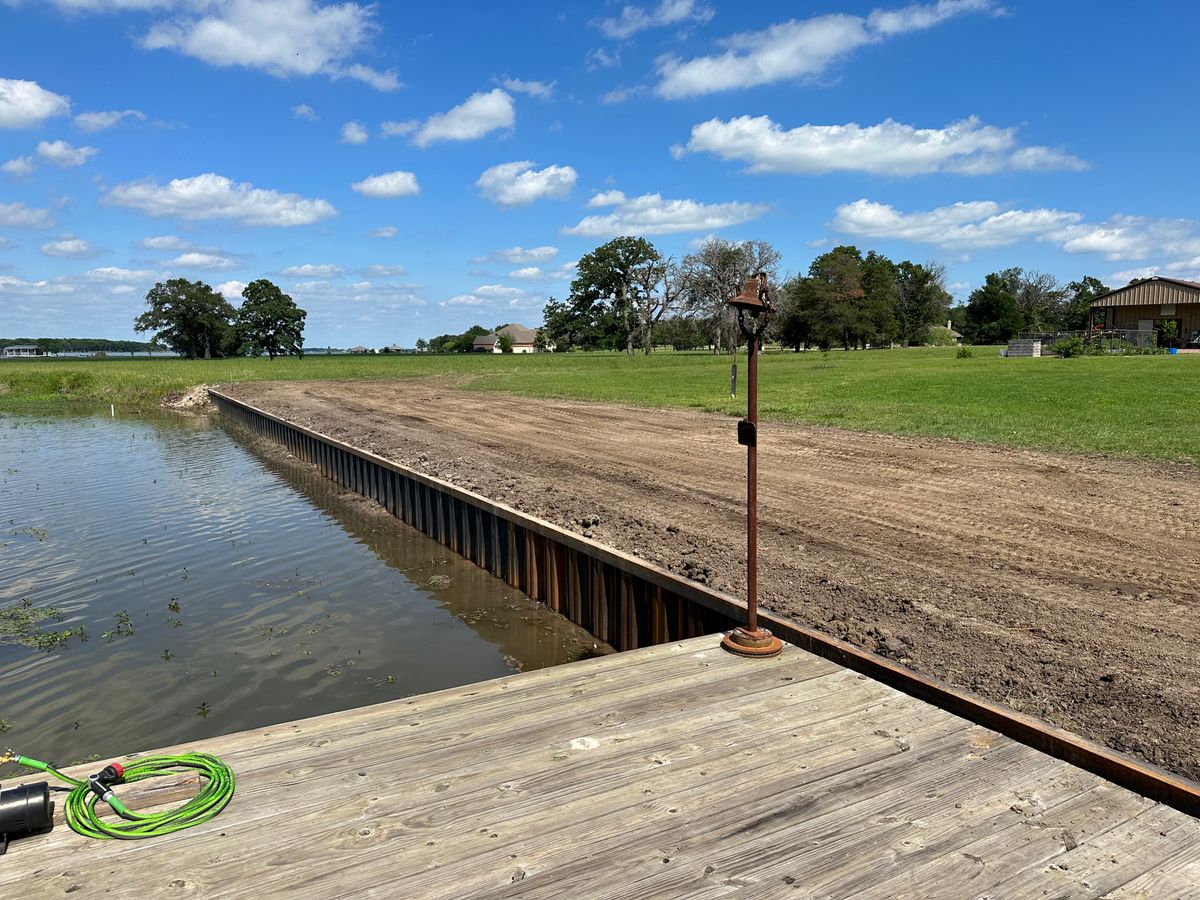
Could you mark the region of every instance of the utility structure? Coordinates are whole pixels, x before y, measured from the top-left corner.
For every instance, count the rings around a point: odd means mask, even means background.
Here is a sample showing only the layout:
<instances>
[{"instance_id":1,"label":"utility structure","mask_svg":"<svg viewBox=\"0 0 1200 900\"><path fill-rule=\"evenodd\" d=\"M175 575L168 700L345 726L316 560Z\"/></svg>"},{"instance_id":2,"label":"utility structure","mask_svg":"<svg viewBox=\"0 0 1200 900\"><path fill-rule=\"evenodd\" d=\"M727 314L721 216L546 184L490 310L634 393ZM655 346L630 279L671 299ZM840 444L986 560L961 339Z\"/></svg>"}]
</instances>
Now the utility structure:
<instances>
[{"instance_id":1,"label":"utility structure","mask_svg":"<svg viewBox=\"0 0 1200 900\"><path fill-rule=\"evenodd\" d=\"M757 362L760 340L773 310L770 300L766 273L760 272L747 280L742 292L729 300L728 304L737 311L738 327L747 340L747 416L738 423L738 443L747 447L747 624L734 629L722 639L724 649L739 655L755 657L774 657L782 651L782 642L767 629L759 627L757 618Z\"/></svg>"}]
</instances>

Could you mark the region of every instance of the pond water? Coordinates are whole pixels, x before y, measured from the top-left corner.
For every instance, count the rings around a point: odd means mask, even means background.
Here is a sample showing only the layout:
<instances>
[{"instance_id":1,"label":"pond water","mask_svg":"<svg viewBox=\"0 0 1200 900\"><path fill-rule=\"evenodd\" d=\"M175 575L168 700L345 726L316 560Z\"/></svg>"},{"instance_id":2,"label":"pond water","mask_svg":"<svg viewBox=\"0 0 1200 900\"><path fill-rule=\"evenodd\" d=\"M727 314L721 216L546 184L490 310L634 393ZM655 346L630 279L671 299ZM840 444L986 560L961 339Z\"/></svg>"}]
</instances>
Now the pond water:
<instances>
[{"instance_id":1,"label":"pond water","mask_svg":"<svg viewBox=\"0 0 1200 900\"><path fill-rule=\"evenodd\" d=\"M0 733L0 746L63 764L96 755L108 757L427 692L606 652L590 635L420 533L291 459L254 452L210 418L161 414L113 418L95 413L0 416L0 612L23 601L61 611L62 621L40 622L42 632L84 627L87 639L69 638L49 651L18 645L0 635Z\"/></svg>"}]
</instances>

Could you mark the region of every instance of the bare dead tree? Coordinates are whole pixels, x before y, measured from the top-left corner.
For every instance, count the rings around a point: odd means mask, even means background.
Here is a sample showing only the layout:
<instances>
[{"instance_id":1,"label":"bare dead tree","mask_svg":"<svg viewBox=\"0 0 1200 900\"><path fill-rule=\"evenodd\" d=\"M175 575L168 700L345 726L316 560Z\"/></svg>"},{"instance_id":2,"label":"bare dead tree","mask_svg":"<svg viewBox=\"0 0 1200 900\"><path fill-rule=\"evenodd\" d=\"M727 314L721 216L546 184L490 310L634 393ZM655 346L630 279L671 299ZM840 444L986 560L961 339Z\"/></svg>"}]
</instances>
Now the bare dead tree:
<instances>
[{"instance_id":1,"label":"bare dead tree","mask_svg":"<svg viewBox=\"0 0 1200 900\"><path fill-rule=\"evenodd\" d=\"M689 314L708 323L714 352L720 354L723 345L732 351L738 341L736 325L726 305L728 299L737 293L748 278L760 271L766 272L772 282L777 274L781 255L770 243L763 241L730 242L711 237L695 253L684 256L680 268L680 286L684 307Z\"/></svg>"},{"instance_id":2,"label":"bare dead tree","mask_svg":"<svg viewBox=\"0 0 1200 900\"><path fill-rule=\"evenodd\" d=\"M675 311L680 307L682 274L673 257L665 259L659 257L643 264L635 270L633 281L632 305L637 316L643 352L647 355L652 353L654 327L666 313Z\"/></svg>"}]
</instances>

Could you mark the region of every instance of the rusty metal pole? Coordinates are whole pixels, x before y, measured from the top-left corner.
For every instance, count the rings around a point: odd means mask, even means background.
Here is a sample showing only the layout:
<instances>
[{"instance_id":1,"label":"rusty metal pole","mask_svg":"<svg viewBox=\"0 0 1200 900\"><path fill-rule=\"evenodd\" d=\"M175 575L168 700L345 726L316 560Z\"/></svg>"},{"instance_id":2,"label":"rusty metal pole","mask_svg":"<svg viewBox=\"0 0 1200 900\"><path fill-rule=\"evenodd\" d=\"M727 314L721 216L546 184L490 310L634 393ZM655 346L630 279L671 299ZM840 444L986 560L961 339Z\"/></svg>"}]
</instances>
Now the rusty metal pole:
<instances>
[{"instance_id":1,"label":"rusty metal pole","mask_svg":"<svg viewBox=\"0 0 1200 900\"><path fill-rule=\"evenodd\" d=\"M751 633L758 632L757 612L757 440L747 446L747 597L748 613L746 630ZM748 367L748 389L747 420L757 433L757 371L758 337L756 333L749 338L747 369Z\"/></svg>"},{"instance_id":2,"label":"rusty metal pole","mask_svg":"<svg viewBox=\"0 0 1200 900\"><path fill-rule=\"evenodd\" d=\"M758 626L757 611L757 480L758 358L760 338L765 329L771 308L765 274L760 273L748 281L741 294L731 300L730 305L737 309L739 326L748 342L747 415L738 425L738 441L747 447L747 623L745 627L737 627L723 638L722 647L738 655L756 657L774 657L782 651L782 642L769 631ZM747 314L753 319L751 325L746 322Z\"/></svg>"}]
</instances>

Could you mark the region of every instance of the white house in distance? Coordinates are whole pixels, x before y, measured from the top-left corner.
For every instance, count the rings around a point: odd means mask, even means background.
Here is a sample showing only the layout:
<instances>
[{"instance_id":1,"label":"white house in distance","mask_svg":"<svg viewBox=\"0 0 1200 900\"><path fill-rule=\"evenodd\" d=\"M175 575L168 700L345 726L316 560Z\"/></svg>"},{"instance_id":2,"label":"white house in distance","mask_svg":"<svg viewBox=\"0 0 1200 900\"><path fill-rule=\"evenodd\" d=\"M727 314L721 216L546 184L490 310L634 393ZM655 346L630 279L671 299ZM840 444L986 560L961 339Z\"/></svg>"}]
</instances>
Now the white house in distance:
<instances>
[{"instance_id":1,"label":"white house in distance","mask_svg":"<svg viewBox=\"0 0 1200 900\"><path fill-rule=\"evenodd\" d=\"M499 341L501 336L507 336L512 342L512 353L533 353L536 337L535 331L518 324L509 324L495 332L480 336L474 339L472 352L502 353Z\"/></svg>"},{"instance_id":2,"label":"white house in distance","mask_svg":"<svg viewBox=\"0 0 1200 900\"><path fill-rule=\"evenodd\" d=\"M40 357L48 355L44 349L37 345L31 344L23 345L12 345L4 347L0 352L0 356L7 358L29 358Z\"/></svg>"}]
</instances>

